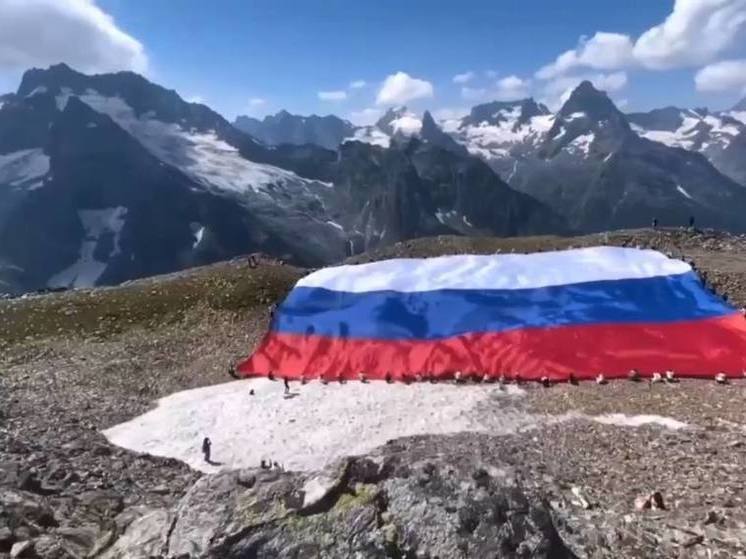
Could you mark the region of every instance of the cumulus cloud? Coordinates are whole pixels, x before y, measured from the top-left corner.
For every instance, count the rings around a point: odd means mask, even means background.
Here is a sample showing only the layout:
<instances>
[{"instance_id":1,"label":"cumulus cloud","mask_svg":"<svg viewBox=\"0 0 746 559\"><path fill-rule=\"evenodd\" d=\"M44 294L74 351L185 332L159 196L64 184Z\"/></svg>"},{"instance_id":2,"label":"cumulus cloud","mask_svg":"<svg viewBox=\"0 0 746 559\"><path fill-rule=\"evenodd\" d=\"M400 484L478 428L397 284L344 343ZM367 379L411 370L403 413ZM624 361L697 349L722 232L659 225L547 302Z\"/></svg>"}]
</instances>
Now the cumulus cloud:
<instances>
[{"instance_id":1,"label":"cumulus cloud","mask_svg":"<svg viewBox=\"0 0 746 559\"><path fill-rule=\"evenodd\" d=\"M463 73L455 75L452 79L453 83L460 84L468 83L470 81L475 77L475 73L472 71L468 71Z\"/></svg>"},{"instance_id":2,"label":"cumulus cloud","mask_svg":"<svg viewBox=\"0 0 746 559\"><path fill-rule=\"evenodd\" d=\"M696 66L708 63L738 43L746 31L746 0L675 0L673 10L663 22L644 31L635 42L630 36L618 33L598 32L590 38L582 37L576 47L561 54L550 64L541 68L535 75L541 79L552 79L580 68L590 68L598 70L615 70L636 66L657 70Z\"/></svg>"},{"instance_id":3,"label":"cumulus cloud","mask_svg":"<svg viewBox=\"0 0 746 559\"><path fill-rule=\"evenodd\" d=\"M416 99L426 98L430 98L434 96L434 89L431 83L425 80L414 78L405 73L400 71L387 77L378 93L376 101L376 105L388 105L403 104Z\"/></svg>"},{"instance_id":4,"label":"cumulus cloud","mask_svg":"<svg viewBox=\"0 0 746 559\"><path fill-rule=\"evenodd\" d=\"M248 103L249 107L257 108L266 104L266 100L262 98L256 97L254 98L249 98Z\"/></svg>"},{"instance_id":5,"label":"cumulus cloud","mask_svg":"<svg viewBox=\"0 0 746 559\"><path fill-rule=\"evenodd\" d=\"M364 88L367 84L368 83L364 80L357 80L350 82L349 87L351 89L359 89Z\"/></svg>"},{"instance_id":6,"label":"cumulus cloud","mask_svg":"<svg viewBox=\"0 0 746 559\"><path fill-rule=\"evenodd\" d=\"M642 34L635 44L634 55L643 66L654 69L665 69L698 65L707 63L736 43L746 27L746 0L676 0L673 10L663 23L653 27Z\"/></svg>"},{"instance_id":7,"label":"cumulus cloud","mask_svg":"<svg viewBox=\"0 0 746 559\"><path fill-rule=\"evenodd\" d=\"M374 124L383 114L383 110L376 108L365 108L361 110L350 112L348 118L354 124L361 126L366 126Z\"/></svg>"},{"instance_id":8,"label":"cumulus cloud","mask_svg":"<svg viewBox=\"0 0 746 559\"><path fill-rule=\"evenodd\" d=\"M738 60L727 60L708 65L701 69L695 76L695 81L697 90L705 92L739 90L746 94L746 59Z\"/></svg>"},{"instance_id":9,"label":"cumulus cloud","mask_svg":"<svg viewBox=\"0 0 746 559\"><path fill-rule=\"evenodd\" d=\"M467 101L473 102L498 100L499 101L511 101L521 99L526 97L530 94L531 82L514 75L511 75L499 80L489 87L473 88L467 86L461 87L461 97Z\"/></svg>"},{"instance_id":10,"label":"cumulus cloud","mask_svg":"<svg viewBox=\"0 0 746 559\"><path fill-rule=\"evenodd\" d=\"M127 69L142 72L147 72L148 61L143 44L117 27L112 17L99 8L93 0L0 0L0 68L12 69L45 66L60 62L65 62L84 72L103 72Z\"/></svg>"},{"instance_id":11,"label":"cumulus cloud","mask_svg":"<svg viewBox=\"0 0 746 559\"><path fill-rule=\"evenodd\" d=\"M575 49L567 51L558 56L554 62L540 69L535 75L541 79L553 79L579 67L587 67L606 70L622 68L633 62L633 44L629 36L613 33L599 32L590 38L582 37Z\"/></svg>"},{"instance_id":12,"label":"cumulus cloud","mask_svg":"<svg viewBox=\"0 0 746 559\"><path fill-rule=\"evenodd\" d=\"M346 91L342 90L338 90L334 91L318 91L318 98L323 101L328 101L335 102L342 101L347 99L347 95Z\"/></svg>"},{"instance_id":13,"label":"cumulus cloud","mask_svg":"<svg viewBox=\"0 0 746 559\"><path fill-rule=\"evenodd\" d=\"M510 101L528 97L531 84L530 81L522 79L514 75L513 75L497 80L494 98L498 100Z\"/></svg>"},{"instance_id":14,"label":"cumulus cloud","mask_svg":"<svg viewBox=\"0 0 746 559\"><path fill-rule=\"evenodd\" d=\"M556 110L567 100L574 89L583 81L590 81L597 89L611 93L620 91L628 84L628 78L626 72L615 72L613 73L586 73L569 76L561 76L546 82L541 93L541 101L552 110Z\"/></svg>"}]
</instances>

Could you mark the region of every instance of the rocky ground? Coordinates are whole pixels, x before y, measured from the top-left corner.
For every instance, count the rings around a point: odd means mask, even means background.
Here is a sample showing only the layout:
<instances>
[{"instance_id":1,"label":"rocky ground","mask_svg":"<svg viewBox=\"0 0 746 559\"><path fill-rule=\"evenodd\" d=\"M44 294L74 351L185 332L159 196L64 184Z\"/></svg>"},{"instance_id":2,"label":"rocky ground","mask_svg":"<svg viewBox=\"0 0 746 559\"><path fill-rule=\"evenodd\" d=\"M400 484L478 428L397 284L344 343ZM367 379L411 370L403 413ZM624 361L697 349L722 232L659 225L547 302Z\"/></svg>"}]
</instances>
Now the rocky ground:
<instances>
[{"instance_id":1,"label":"rocky ground","mask_svg":"<svg viewBox=\"0 0 746 559\"><path fill-rule=\"evenodd\" d=\"M686 381L676 384L620 383L528 387L520 404L529 412L557 418L541 428L504 436L467 434L394 440L368 457L347 460L317 475L256 470L201 476L176 461L128 452L111 446L98 431L142 413L158 398L178 390L224 381L230 364L247 353L265 332L268 306L283 295L304 271L272 263L250 269L246 261L237 261L112 288L0 301L0 557L467 557L746 557L745 476L740 468L746 457L745 384ZM466 252L525 251L604 243L649 246L694 259L713 284L740 306L746 304L746 238L703 232L664 230L623 232L579 238L473 239L449 237L411 241L353 260ZM658 414L688 423L686 430L605 425L583 419L582 413ZM635 503L658 491L666 509L638 509Z\"/></svg>"}]
</instances>

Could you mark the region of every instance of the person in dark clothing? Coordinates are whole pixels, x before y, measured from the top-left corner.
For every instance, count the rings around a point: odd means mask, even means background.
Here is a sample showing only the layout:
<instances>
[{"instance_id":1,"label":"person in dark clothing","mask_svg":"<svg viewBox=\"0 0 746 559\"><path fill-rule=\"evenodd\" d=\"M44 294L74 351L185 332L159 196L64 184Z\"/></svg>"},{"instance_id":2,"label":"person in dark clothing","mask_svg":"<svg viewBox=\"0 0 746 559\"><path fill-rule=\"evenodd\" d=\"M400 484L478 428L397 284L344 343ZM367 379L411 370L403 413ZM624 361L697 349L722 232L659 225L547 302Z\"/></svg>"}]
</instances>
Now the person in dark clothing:
<instances>
[{"instance_id":1,"label":"person in dark clothing","mask_svg":"<svg viewBox=\"0 0 746 559\"><path fill-rule=\"evenodd\" d=\"M285 376L283 379L285 394L289 394L290 390L290 387L288 379Z\"/></svg>"},{"instance_id":2,"label":"person in dark clothing","mask_svg":"<svg viewBox=\"0 0 746 559\"><path fill-rule=\"evenodd\" d=\"M689 219L689 223L688 221L689 228L693 228L694 226L695 220L694 216L690 216Z\"/></svg>"},{"instance_id":3,"label":"person in dark clothing","mask_svg":"<svg viewBox=\"0 0 746 559\"><path fill-rule=\"evenodd\" d=\"M203 439L202 448L202 454L203 452L205 462L210 463L211 451L211 443L210 438L206 437Z\"/></svg>"},{"instance_id":4,"label":"person in dark clothing","mask_svg":"<svg viewBox=\"0 0 746 559\"><path fill-rule=\"evenodd\" d=\"M658 226L658 218L656 217L654 217L652 221L652 228L656 229Z\"/></svg>"}]
</instances>

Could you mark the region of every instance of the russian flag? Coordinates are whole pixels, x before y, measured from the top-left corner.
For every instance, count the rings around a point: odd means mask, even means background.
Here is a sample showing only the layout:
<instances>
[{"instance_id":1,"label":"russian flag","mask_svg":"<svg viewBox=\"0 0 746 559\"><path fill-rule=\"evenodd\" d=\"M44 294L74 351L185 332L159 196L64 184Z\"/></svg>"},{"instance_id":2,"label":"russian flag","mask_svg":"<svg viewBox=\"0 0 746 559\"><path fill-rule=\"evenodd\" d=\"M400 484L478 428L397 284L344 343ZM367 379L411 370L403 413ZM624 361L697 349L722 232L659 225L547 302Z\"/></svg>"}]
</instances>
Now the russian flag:
<instances>
[{"instance_id":1,"label":"russian flag","mask_svg":"<svg viewBox=\"0 0 746 559\"><path fill-rule=\"evenodd\" d=\"M320 377L354 379L363 373L368 379L447 378L457 373L538 380L545 376L552 380L590 379L602 372L606 378L625 377L632 368L644 376L673 369L679 376L712 377L719 372L738 377L746 367L746 319L720 297L708 290L688 264L655 251L615 247L595 247L533 254L461 255L422 259L396 259L361 265L347 265L322 269L301 279L278 309L269 332L254 354L238 368L244 376L282 376L291 379Z\"/></svg>"}]
</instances>

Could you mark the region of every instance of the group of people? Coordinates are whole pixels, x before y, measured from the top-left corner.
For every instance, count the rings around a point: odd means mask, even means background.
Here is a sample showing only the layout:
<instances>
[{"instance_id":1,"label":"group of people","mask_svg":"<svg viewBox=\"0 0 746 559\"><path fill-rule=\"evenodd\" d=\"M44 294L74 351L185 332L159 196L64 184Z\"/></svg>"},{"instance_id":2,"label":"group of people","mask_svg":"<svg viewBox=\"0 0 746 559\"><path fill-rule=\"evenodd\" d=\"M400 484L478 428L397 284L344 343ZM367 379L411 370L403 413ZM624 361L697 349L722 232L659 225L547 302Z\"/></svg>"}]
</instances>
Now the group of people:
<instances>
[{"instance_id":1,"label":"group of people","mask_svg":"<svg viewBox=\"0 0 746 559\"><path fill-rule=\"evenodd\" d=\"M688 227L693 230L695 223L695 218L694 216L690 216L688 222ZM654 229L658 228L659 224L659 221L657 217L652 218L652 228Z\"/></svg>"}]
</instances>

